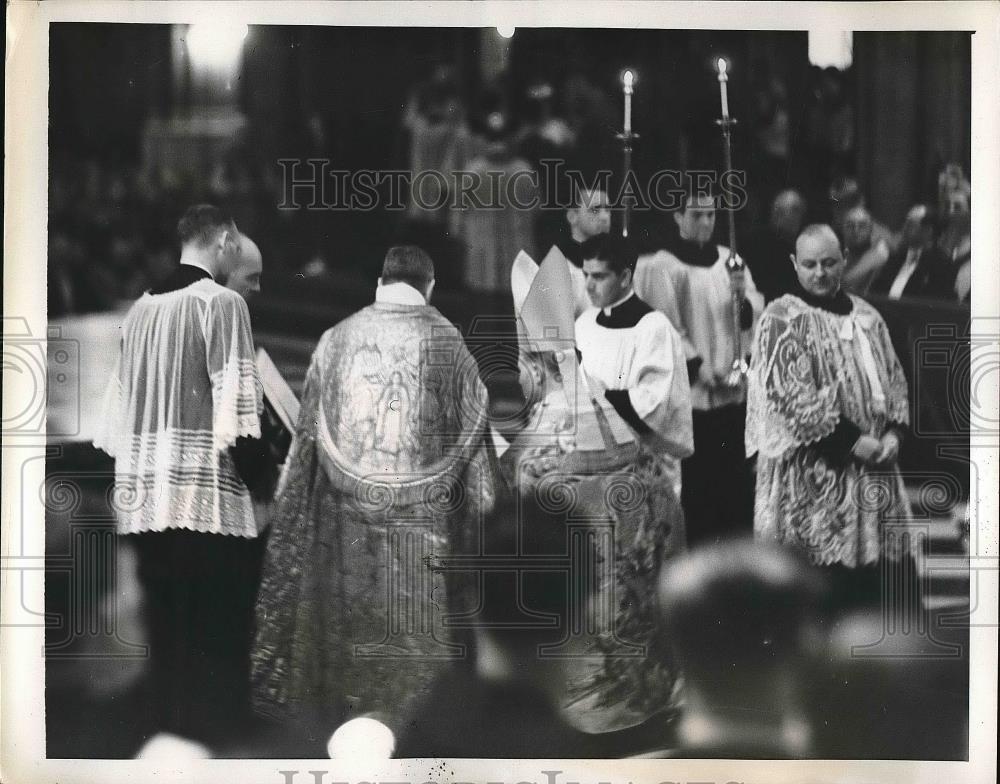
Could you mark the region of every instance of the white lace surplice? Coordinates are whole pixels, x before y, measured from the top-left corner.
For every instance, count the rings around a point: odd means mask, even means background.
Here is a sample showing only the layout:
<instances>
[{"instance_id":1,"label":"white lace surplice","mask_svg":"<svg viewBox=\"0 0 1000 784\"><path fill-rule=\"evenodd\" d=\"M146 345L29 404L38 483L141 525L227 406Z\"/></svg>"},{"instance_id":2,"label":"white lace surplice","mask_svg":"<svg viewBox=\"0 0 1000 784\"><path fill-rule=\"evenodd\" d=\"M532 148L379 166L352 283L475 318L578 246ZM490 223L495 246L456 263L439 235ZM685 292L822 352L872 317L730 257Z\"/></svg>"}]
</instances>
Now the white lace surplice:
<instances>
[{"instance_id":1,"label":"white lace surplice","mask_svg":"<svg viewBox=\"0 0 1000 784\"><path fill-rule=\"evenodd\" d=\"M122 326L122 350L102 404L103 416L94 444L116 458L116 510L120 534L176 528L249 537L257 535L251 499L227 449L241 436L260 438L259 414L262 404L262 392L256 369L248 309L242 297L206 278L174 292L142 296L129 311Z\"/></svg>"},{"instance_id":2,"label":"white lace surplice","mask_svg":"<svg viewBox=\"0 0 1000 784\"><path fill-rule=\"evenodd\" d=\"M910 514L898 465L870 470L850 460L835 465L810 446L832 433L842 417L852 421L865 434L880 438L891 424L906 425L909 421L906 381L882 317L867 303L852 295L853 309L849 315L839 315L811 306L789 294L768 305L758 326L749 376L746 446L748 456L759 452L754 522L756 536L801 547L814 563L856 566L874 562L884 550L881 535L884 521L907 522Z\"/></svg>"}]
</instances>

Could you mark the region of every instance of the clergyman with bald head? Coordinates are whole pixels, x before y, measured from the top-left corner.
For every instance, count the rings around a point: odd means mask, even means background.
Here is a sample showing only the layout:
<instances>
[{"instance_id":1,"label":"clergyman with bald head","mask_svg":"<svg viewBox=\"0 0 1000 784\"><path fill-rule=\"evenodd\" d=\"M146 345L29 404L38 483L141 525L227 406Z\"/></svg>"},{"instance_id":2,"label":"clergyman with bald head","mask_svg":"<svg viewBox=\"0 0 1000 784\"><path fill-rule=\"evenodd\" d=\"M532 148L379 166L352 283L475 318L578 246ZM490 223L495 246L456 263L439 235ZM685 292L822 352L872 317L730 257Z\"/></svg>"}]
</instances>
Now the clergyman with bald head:
<instances>
[{"instance_id":1,"label":"clergyman with bald head","mask_svg":"<svg viewBox=\"0 0 1000 784\"><path fill-rule=\"evenodd\" d=\"M844 291L843 279L846 263L839 240L830 225L814 224L802 229L789 260L797 280L794 290L767 305L758 327L750 366L746 431L747 452L758 456L754 523L755 537L800 549L815 564L832 569L853 589L878 585L878 567L883 560L896 565L909 556L886 526L908 521L910 514L898 462L904 431L909 422L907 383L883 319L869 303Z\"/></svg>"}]
</instances>

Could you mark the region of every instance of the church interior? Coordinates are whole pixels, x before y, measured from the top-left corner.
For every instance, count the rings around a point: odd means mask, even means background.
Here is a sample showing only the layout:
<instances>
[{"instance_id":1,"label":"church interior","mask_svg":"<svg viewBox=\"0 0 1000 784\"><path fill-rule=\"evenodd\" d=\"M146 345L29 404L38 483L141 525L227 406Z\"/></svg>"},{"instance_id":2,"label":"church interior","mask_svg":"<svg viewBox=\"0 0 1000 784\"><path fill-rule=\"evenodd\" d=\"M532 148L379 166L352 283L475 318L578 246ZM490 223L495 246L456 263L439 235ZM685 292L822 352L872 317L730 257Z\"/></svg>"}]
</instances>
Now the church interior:
<instances>
[{"instance_id":1,"label":"church interior","mask_svg":"<svg viewBox=\"0 0 1000 784\"><path fill-rule=\"evenodd\" d=\"M911 209L924 204L935 213L935 241L949 257L954 288L904 296L889 291L864 293L885 320L909 383L912 428L900 461L921 542L917 568L925 585L918 630L868 639L864 627L837 626L812 684L813 700L839 729L819 745L824 757L965 760L968 756L968 629L961 626L976 595L968 560L978 545L968 520L977 489L970 449L971 320L968 241L971 192L971 34L956 32L862 32L534 28L247 26L206 22L195 25L52 23L49 35L48 326L77 347L68 361L50 339L46 489L46 718L48 756L132 759L151 735L145 713L142 602L128 583L134 555L114 544L113 460L91 445L97 401L110 371L121 317L132 302L169 272L179 256L173 227L187 205L206 202L224 206L262 251L261 290L249 299L254 341L266 350L297 395L322 332L371 302L386 248L407 242L423 247L436 262L434 304L462 333L490 394L490 415L500 436L515 430L524 413L509 276L514 256L481 263L468 210L445 205L420 216L389 192L388 179L370 190L372 205L349 202L356 172L412 172L415 165L460 170L478 156L540 172L546 159L591 176L607 170L610 195L620 189L627 171L644 183L662 171L720 171L723 167L718 62L727 63L733 168L744 174L744 201L732 214L733 231L755 277L767 276L766 238L781 194L794 189L805 203L803 223L843 221L857 207L868 217L863 251L875 225L889 247L904 243ZM531 211L526 223L495 221L498 248L509 230L537 261L566 226L564 203ZM628 211L612 207L611 232L621 232L624 211L632 238L651 247L673 223L666 209L637 203ZM627 165L623 156L623 73L635 80L627 117L634 132ZM900 655L853 656L848 652L861 643ZM68 505L58 489L69 482L79 489ZM720 211L715 238L727 243L726 221ZM83 569L90 591L73 588Z\"/></svg>"}]
</instances>

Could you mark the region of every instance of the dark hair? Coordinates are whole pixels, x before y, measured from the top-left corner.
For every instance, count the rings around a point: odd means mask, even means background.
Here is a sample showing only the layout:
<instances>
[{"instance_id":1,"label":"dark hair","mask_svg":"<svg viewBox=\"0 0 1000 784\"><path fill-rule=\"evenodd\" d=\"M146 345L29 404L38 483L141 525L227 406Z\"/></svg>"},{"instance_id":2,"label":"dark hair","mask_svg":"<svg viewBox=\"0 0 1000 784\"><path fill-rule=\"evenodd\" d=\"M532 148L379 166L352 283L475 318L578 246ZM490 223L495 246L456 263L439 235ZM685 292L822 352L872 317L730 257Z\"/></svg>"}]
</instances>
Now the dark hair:
<instances>
[{"instance_id":1,"label":"dark hair","mask_svg":"<svg viewBox=\"0 0 1000 784\"><path fill-rule=\"evenodd\" d=\"M384 261L381 276L383 284L398 282L404 282L420 290L424 289L435 277L433 261L425 251L414 245L392 246L387 252Z\"/></svg>"},{"instance_id":2,"label":"dark hair","mask_svg":"<svg viewBox=\"0 0 1000 784\"><path fill-rule=\"evenodd\" d=\"M601 234L585 241L581 247L582 260L598 260L606 262L611 270L620 275L627 269L634 271L636 265L638 254L634 243L627 239L614 234Z\"/></svg>"},{"instance_id":3,"label":"dark hair","mask_svg":"<svg viewBox=\"0 0 1000 784\"><path fill-rule=\"evenodd\" d=\"M222 231L229 231L235 234L237 230L232 216L216 206L207 204L198 204L188 208L178 222L177 231L182 247L189 244L194 243L201 247L206 247L212 244Z\"/></svg>"},{"instance_id":4,"label":"dark hair","mask_svg":"<svg viewBox=\"0 0 1000 784\"><path fill-rule=\"evenodd\" d=\"M703 685L724 687L727 679L746 679L762 669L780 666L797 656L801 630L804 623L818 611L825 583L819 574L791 549L745 540L733 541L696 550L664 571L660 586L660 600L668 634L686 674Z\"/></svg>"}]
</instances>

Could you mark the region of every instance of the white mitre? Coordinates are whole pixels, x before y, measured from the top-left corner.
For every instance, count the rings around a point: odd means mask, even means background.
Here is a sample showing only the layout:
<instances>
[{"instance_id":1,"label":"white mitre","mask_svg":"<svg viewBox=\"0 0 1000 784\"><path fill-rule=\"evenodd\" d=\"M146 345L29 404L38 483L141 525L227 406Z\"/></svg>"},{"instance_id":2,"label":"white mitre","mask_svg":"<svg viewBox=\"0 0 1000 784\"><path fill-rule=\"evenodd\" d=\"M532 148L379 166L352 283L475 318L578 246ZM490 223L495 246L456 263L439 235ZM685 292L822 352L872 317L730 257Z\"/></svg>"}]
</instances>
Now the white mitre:
<instances>
[{"instance_id":1,"label":"white mitre","mask_svg":"<svg viewBox=\"0 0 1000 784\"><path fill-rule=\"evenodd\" d=\"M594 398L576 356L574 300L569 263L554 247L539 266L525 251L520 251L512 266L511 286L518 323L518 336L522 351L534 353L553 352L561 374L562 388L549 391L544 402L551 415L558 413L575 418L575 448L583 450L598 450L610 447L601 426L605 424L617 446L635 441L635 435L604 397Z\"/></svg>"}]
</instances>

